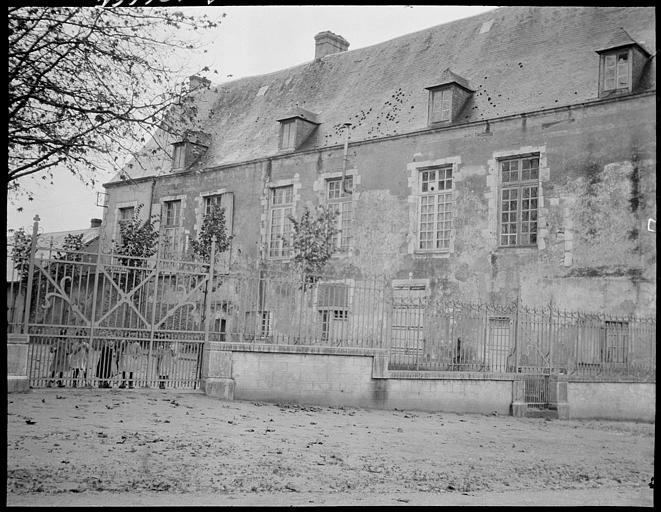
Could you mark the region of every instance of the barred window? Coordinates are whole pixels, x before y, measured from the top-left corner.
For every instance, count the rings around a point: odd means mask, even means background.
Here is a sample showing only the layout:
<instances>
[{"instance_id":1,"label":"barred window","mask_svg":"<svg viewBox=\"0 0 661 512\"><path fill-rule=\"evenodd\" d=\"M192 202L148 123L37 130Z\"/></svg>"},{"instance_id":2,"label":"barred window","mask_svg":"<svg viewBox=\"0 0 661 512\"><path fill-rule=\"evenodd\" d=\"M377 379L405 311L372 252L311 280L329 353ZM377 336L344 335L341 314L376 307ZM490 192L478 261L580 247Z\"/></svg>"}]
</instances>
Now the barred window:
<instances>
[{"instance_id":1,"label":"barred window","mask_svg":"<svg viewBox=\"0 0 661 512\"><path fill-rule=\"evenodd\" d=\"M286 186L271 189L269 224L268 249L268 256L271 258L281 258L289 256L291 249L292 225L289 216L293 214L293 186Z\"/></svg>"},{"instance_id":2,"label":"barred window","mask_svg":"<svg viewBox=\"0 0 661 512\"><path fill-rule=\"evenodd\" d=\"M614 321L605 321L604 336L602 342L601 361L605 363L627 363L629 331L629 326L628 322Z\"/></svg>"},{"instance_id":3,"label":"barred window","mask_svg":"<svg viewBox=\"0 0 661 512\"><path fill-rule=\"evenodd\" d=\"M539 156L516 158L500 161L501 180L500 201L500 246L529 246L537 244L539 185Z\"/></svg>"},{"instance_id":4,"label":"barred window","mask_svg":"<svg viewBox=\"0 0 661 512\"><path fill-rule=\"evenodd\" d=\"M338 213L336 220L339 232L335 235L334 240L335 246L339 252L344 252L348 251L351 243L351 226L353 211L352 197L350 192L346 192L343 187L341 178L333 179L327 181L327 200L330 207ZM352 190L353 186L352 176L345 176L346 189Z\"/></svg>"},{"instance_id":5,"label":"barred window","mask_svg":"<svg viewBox=\"0 0 661 512\"><path fill-rule=\"evenodd\" d=\"M423 169L419 171L419 189L420 193L418 249L424 251L449 251L452 225L452 192L453 186L452 165L436 168Z\"/></svg>"}]
</instances>

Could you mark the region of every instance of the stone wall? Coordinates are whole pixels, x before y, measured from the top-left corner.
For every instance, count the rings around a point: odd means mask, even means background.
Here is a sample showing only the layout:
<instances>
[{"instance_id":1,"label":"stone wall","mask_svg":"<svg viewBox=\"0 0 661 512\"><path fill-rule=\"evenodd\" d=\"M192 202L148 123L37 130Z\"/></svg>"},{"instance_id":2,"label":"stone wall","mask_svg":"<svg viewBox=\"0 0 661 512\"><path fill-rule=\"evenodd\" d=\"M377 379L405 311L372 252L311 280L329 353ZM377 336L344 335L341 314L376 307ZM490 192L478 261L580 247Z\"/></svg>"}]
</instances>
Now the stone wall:
<instances>
[{"instance_id":1,"label":"stone wall","mask_svg":"<svg viewBox=\"0 0 661 512\"><path fill-rule=\"evenodd\" d=\"M329 270L346 277L429 278L432 294L464 300L504 303L520 296L525 304L621 314L655 315L656 299L656 258L655 235L646 231L647 218L656 216L655 96L648 94L547 110L498 119L349 143L348 168L354 179L352 238L351 251L333 257ZM268 208L270 187L280 184L294 184L295 215L323 200L325 177L338 175L343 166L342 146L329 149L299 151L194 173L188 172L159 176L153 192L154 212L162 199L175 193L186 197L183 219L185 236L194 238L202 194L221 189L234 192L233 268L279 268L288 263L264 258L269 226ZM540 154L539 236L536 247L500 247L497 242L499 180L497 158L533 153ZM417 169L440 162L453 164L453 225L449 252L424 254L415 249L418 224ZM137 194L130 184L108 188L113 206ZM137 184L146 192L146 184Z\"/></svg>"},{"instance_id":2,"label":"stone wall","mask_svg":"<svg viewBox=\"0 0 661 512\"><path fill-rule=\"evenodd\" d=\"M245 400L387 409L417 410L435 412L469 413L526 416L529 412L525 400L525 388L521 374L507 373L402 371L388 370L388 351L380 349L229 343L210 342L205 349L202 388L207 395L227 400ZM552 401L557 403L557 418L597 418L654 421L655 384L594 382L580 383L554 378L551 387Z\"/></svg>"}]
</instances>

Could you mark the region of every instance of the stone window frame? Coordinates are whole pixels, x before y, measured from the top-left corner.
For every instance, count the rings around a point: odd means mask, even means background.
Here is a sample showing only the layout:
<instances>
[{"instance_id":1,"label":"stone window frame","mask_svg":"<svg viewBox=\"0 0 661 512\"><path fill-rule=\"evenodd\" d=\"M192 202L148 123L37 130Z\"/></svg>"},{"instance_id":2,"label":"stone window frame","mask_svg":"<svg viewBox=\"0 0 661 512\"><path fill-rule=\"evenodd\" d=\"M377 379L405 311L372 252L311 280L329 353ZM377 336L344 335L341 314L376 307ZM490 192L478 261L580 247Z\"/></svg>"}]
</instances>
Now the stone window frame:
<instances>
[{"instance_id":1,"label":"stone window frame","mask_svg":"<svg viewBox=\"0 0 661 512\"><path fill-rule=\"evenodd\" d=\"M499 183L498 218L498 228L497 237L499 247L537 247L536 239L539 227L539 154L533 153L532 154L512 156L498 159L500 185ZM512 211L502 211L505 192L509 195L512 191L516 191L515 228L515 233L503 233L504 222L502 217ZM522 243L522 239L526 234L532 239L532 231L524 232L522 227L524 210L530 215L527 222L532 223L531 218L534 211L535 221L534 242ZM517 179L503 180L504 163L517 162ZM534 178L524 178L522 175L524 171L524 161L533 159L537 160L536 174ZM531 206L526 210L523 204L525 200L537 200L537 204L534 208ZM515 243L503 243L503 236L515 236ZM528 198L523 197L525 190L530 190L535 188L536 197L532 196L531 190ZM504 224L512 224L510 221ZM511 169L506 172L511 173ZM507 200L511 202L511 198Z\"/></svg>"},{"instance_id":2,"label":"stone window frame","mask_svg":"<svg viewBox=\"0 0 661 512\"><path fill-rule=\"evenodd\" d=\"M453 178L453 165L448 164L440 166L418 168L418 190L420 197L418 215L418 239L416 250L420 252L439 252L449 250L450 234L452 230ZM431 229L423 230L422 219L424 206L432 208ZM426 241L431 242L432 248L421 248L423 232L431 235L431 239ZM447 238L438 238L440 222L450 224L449 229L440 231L447 234ZM441 206L450 205L449 216L449 222L446 218L446 208L441 212ZM429 180L425 181L425 174L429 175L434 172L434 178L433 182ZM437 187L440 182L444 184L442 189ZM440 214L444 214L443 221L439 220ZM425 199L432 200L425 205ZM428 190L423 190L426 184ZM449 181L450 187L446 188ZM442 247L437 246L442 243Z\"/></svg>"},{"instance_id":3,"label":"stone window frame","mask_svg":"<svg viewBox=\"0 0 661 512\"><path fill-rule=\"evenodd\" d=\"M159 201L158 224L159 237L162 241L165 235L165 230L174 230L175 236L179 238L181 243L181 250L176 254L183 256L186 252L188 248L188 234L184 227L184 213L186 206L186 201L187 197L185 194L160 197ZM174 202L175 201L180 201L179 218L179 222L177 226L166 226L163 222L163 218L166 203ZM159 258L163 258L164 251L164 247L159 244Z\"/></svg>"},{"instance_id":4,"label":"stone window frame","mask_svg":"<svg viewBox=\"0 0 661 512\"><path fill-rule=\"evenodd\" d=\"M487 163L486 188L484 195L488 205L488 235L494 250L517 251L527 252L534 249L541 250L546 249L549 233L546 223L548 209L545 204L544 186L550 179L550 170L548 166L546 145L539 146L524 146L512 149L494 151ZM499 203L500 193L500 170L499 161L511 157L532 154L539 154L538 211L537 220L538 224L537 239L537 244L528 246L500 246L499 241L499 231L500 207Z\"/></svg>"},{"instance_id":5,"label":"stone window frame","mask_svg":"<svg viewBox=\"0 0 661 512\"><path fill-rule=\"evenodd\" d=\"M461 157L456 155L439 159L413 162L407 165L409 194L408 198L409 208L409 219L408 254L421 258L447 258L454 253L454 245L456 233L454 225L456 200L458 196L458 191L455 184L461 180ZM420 249L420 210L422 199L420 180L421 171L431 168L438 168L452 165L452 172L453 186L450 194L452 207L451 212L451 226L448 247L440 249Z\"/></svg>"},{"instance_id":6,"label":"stone window frame","mask_svg":"<svg viewBox=\"0 0 661 512\"><path fill-rule=\"evenodd\" d=\"M204 216L206 213L206 201L208 197L219 196L232 192L225 187L217 189L201 192L195 199L195 218L194 231L198 234L201 228ZM231 229L228 234L233 234L233 224Z\"/></svg>"},{"instance_id":7,"label":"stone window frame","mask_svg":"<svg viewBox=\"0 0 661 512\"><path fill-rule=\"evenodd\" d=\"M342 171L320 173L313 184L313 191L316 192L320 204L327 205L331 204L328 199L327 192L327 183L342 177ZM353 190L350 197L351 205L351 228L353 228L357 204L360 197L360 193L356 188L361 182L361 176L358 172L357 168L352 168L345 171L345 176L352 178L352 184ZM330 258L337 259L343 259L348 257L352 254L354 247L353 229L349 242L347 250L336 250ZM338 223L341 222L341 218L338 218ZM348 198L343 201L349 201Z\"/></svg>"},{"instance_id":8,"label":"stone window frame","mask_svg":"<svg viewBox=\"0 0 661 512\"><path fill-rule=\"evenodd\" d=\"M221 196L234 193L227 188L222 186L222 188L201 192L195 199L195 207L194 211L195 217L195 223L193 227L194 233L199 234L202 228L203 221L206 210L207 198L217 196ZM233 243L231 243L229 250L224 253L219 258L216 263L217 265L216 270L220 272L228 272L232 258L232 249ZM228 215L227 207L225 207L225 222L226 232L229 236L234 235L235 228L233 220L234 212L234 205L233 203Z\"/></svg>"},{"instance_id":9,"label":"stone window frame","mask_svg":"<svg viewBox=\"0 0 661 512\"><path fill-rule=\"evenodd\" d=\"M114 214L113 233L113 240L119 243L121 242L120 237L120 210L129 208L133 208L135 213L139 204L137 200L132 201L120 202L115 204Z\"/></svg>"},{"instance_id":10,"label":"stone window frame","mask_svg":"<svg viewBox=\"0 0 661 512\"><path fill-rule=\"evenodd\" d=\"M264 259L272 261L280 261L284 262L291 259L291 250L289 255L285 256L270 256L270 250L271 228L272 204L272 189L293 186L291 209L292 207L291 215L296 216L297 206L301 199L300 194L301 183L300 182L300 177L297 172L293 178L267 181L264 188L264 192L262 196L262 212L261 219L263 242L262 246Z\"/></svg>"}]
</instances>

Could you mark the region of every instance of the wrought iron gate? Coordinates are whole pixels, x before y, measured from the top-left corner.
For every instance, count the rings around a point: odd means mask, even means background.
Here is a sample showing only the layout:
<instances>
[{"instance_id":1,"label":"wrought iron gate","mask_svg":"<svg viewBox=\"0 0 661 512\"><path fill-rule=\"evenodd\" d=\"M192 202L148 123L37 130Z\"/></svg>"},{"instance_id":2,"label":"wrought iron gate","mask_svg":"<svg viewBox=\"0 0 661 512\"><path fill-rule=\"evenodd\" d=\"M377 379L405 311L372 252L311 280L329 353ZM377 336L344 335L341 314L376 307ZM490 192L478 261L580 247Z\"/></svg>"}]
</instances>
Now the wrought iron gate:
<instances>
[{"instance_id":1,"label":"wrought iron gate","mask_svg":"<svg viewBox=\"0 0 661 512\"><path fill-rule=\"evenodd\" d=\"M209 264L189 261L168 261L157 258L142 258L100 253L66 252L35 246L31 248L28 260L18 265L16 294L23 308L14 308L9 331L29 333L28 374L31 387L56 386L75 386L126 387L151 386L185 388L197 386L200 378L203 343L209 337L207 297L209 284L213 279L213 269Z\"/></svg>"}]
</instances>

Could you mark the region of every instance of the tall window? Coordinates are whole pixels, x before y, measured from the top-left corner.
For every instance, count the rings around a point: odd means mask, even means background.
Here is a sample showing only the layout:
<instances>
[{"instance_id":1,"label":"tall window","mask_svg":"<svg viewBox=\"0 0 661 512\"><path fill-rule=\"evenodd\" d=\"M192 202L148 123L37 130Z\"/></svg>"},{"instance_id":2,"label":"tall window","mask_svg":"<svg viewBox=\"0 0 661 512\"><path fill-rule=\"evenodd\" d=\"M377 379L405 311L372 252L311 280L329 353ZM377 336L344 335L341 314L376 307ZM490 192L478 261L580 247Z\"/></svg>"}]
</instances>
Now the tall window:
<instances>
[{"instance_id":1,"label":"tall window","mask_svg":"<svg viewBox=\"0 0 661 512\"><path fill-rule=\"evenodd\" d=\"M288 217L293 214L293 186L271 188L269 224L268 251L269 258L281 258L290 256L292 232L292 224Z\"/></svg>"},{"instance_id":2,"label":"tall window","mask_svg":"<svg viewBox=\"0 0 661 512\"><path fill-rule=\"evenodd\" d=\"M419 188L420 196L418 249L424 251L449 251L452 225L452 190L453 186L452 165L435 168L423 169L419 171Z\"/></svg>"},{"instance_id":3,"label":"tall window","mask_svg":"<svg viewBox=\"0 0 661 512\"><path fill-rule=\"evenodd\" d=\"M431 91L431 105L430 118L432 122L451 121L452 90L449 88L439 90Z\"/></svg>"},{"instance_id":4,"label":"tall window","mask_svg":"<svg viewBox=\"0 0 661 512\"><path fill-rule=\"evenodd\" d=\"M334 238L334 243L337 250L344 252L349 250L351 239L352 203L352 197L350 192L346 192L343 188L341 178L327 180L327 200L329 205L334 211L338 212L337 219L337 227L339 231ZM353 186L352 176L346 176L345 181L347 190L352 190Z\"/></svg>"},{"instance_id":5,"label":"tall window","mask_svg":"<svg viewBox=\"0 0 661 512\"><path fill-rule=\"evenodd\" d=\"M116 239L121 240L121 226L126 223L131 221L134 215L135 209L132 205L129 207L118 208L117 221L117 232Z\"/></svg>"},{"instance_id":6,"label":"tall window","mask_svg":"<svg viewBox=\"0 0 661 512\"><path fill-rule=\"evenodd\" d=\"M295 149L295 143L296 123L295 119L290 119L292 120L281 121L280 144L280 149Z\"/></svg>"},{"instance_id":7,"label":"tall window","mask_svg":"<svg viewBox=\"0 0 661 512\"><path fill-rule=\"evenodd\" d=\"M180 253L182 248L181 231L181 200L164 201L161 219L162 229L162 234L161 257L166 258L176 258Z\"/></svg>"},{"instance_id":8,"label":"tall window","mask_svg":"<svg viewBox=\"0 0 661 512\"><path fill-rule=\"evenodd\" d=\"M526 157L509 159L500 161L501 180L500 201L500 246L533 246L537 244L539 183L539 156Z\"/></svg>"},{"instance_id":9,"label":"tall window","mask_svg":"<svg viewBox=\"0 0 661 512\"><path fill-rule=\"evenodd\" d=\"M629 89L630 64L628 49L627 51L611 53L603 55L603 90Z\"/></svg>"}]
</instances>

